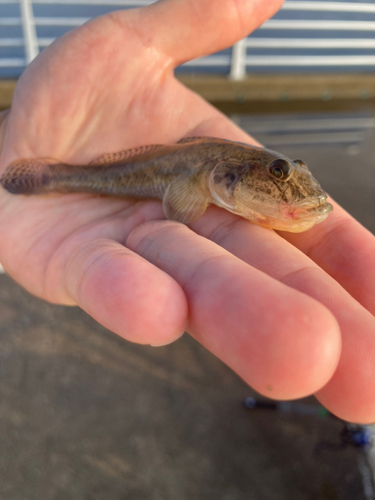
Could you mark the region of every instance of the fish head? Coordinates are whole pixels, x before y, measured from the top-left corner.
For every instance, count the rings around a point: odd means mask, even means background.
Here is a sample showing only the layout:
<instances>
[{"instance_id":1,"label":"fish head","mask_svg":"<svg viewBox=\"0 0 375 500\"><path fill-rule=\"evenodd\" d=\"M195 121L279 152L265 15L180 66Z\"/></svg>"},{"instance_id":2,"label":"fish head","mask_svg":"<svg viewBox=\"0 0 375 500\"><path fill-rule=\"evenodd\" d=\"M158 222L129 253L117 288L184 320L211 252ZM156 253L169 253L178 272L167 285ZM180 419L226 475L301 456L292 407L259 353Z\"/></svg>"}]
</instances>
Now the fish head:
<instances>
[{"instance_id":1,"label":"fish head","mask_svg":"<svg viewBox=\"0 0 375 500\"><path fill-rule=\"evenodd\" d=\"M218 163L210 173L208 185L214 203L232 212L261 225L278 230L293 232L302 232L323 221L332 210L332 205L327 202L327 196L304 162L300 160L291 160L275 152L259 148L252 151L250 158L230 159Z\"/></svg>"}]
</instances>

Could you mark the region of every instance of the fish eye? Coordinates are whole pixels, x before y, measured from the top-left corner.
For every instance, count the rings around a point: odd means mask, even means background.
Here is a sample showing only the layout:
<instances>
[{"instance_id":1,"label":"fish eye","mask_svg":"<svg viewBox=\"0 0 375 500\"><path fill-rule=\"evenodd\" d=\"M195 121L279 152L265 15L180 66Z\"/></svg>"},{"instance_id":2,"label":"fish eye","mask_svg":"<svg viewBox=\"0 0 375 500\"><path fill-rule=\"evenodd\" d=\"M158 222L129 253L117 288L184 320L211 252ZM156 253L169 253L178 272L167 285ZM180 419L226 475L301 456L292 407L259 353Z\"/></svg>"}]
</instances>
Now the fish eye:
<instances>
[{"instance_id":1,"label":"fish eye","mask_svg":"<svg viewBox=\"0 0 375 500\"><path fill-rule=\"evenodd\" d=\"M295 159L297 160L292 161L296 164L302 167L307 168L308 168L306 164L306 163L299 159Z\"/></svg>"},{"instance_id":2,"label":"fish eye","mask_svg":"<svg viewBox=\"0 0 375 500\"><path fill-rule=\"evenodd\" d=\"M285 160L281 159L277 159L273 161L272 161L269 166L269 172L275 177L279 179L285 179L289 175L291 170L290 167L289 163Z\"/></svg>"}]
</instances>

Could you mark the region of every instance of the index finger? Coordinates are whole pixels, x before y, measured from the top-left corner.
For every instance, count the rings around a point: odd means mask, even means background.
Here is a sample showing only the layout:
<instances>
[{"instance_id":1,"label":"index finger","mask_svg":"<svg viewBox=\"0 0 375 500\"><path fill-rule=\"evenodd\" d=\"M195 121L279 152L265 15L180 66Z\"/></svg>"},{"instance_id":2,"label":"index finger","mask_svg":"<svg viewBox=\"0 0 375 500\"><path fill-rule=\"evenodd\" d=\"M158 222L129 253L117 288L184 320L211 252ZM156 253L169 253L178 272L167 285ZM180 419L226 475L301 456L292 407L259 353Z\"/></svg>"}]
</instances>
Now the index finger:
<instances>
[{"instance_id":1,"label":"index finger","mask_svg":"<svg viewBox=\"0 0 375 500\"><path fill-rule=\"evenodd\" d=\"M234 370L257 391L272 397L281 399L301 397L310 394L327 382L336 368L341 347L341 338L336 320L324 306L309 296L281 283L244 262L218 245L195 233L184 225L169 221L154 221L139 226L132 231L126 241L126 246L148 260L174 278L184 291L189 303L189 319L187 329L196 339Z\"/></svg>"}]
</instances>

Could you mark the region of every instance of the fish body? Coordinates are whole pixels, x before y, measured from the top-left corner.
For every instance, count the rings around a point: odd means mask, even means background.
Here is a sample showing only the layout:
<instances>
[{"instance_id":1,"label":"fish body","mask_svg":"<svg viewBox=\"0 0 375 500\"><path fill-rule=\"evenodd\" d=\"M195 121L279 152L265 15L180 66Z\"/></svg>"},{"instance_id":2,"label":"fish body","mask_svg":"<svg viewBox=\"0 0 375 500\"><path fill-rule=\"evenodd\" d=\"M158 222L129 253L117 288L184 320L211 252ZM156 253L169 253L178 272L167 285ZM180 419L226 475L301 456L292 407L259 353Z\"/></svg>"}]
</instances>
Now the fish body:
<instances>
[{"instance_id":1,"label":"fish body","mask_svg":"<svg viewBox=\"0 0 375 500\"><path fill-rule=\"evenodd\" d=\"M151 145L103 155L87 165L71 165L48 159L17 160L10 165L0 179L0 184L12 194L39 194L51 192L86 192L109 196L143 199L163 199L163 208L167 218L185 223L190 223L202 216L209 204L214 204L254 222L274 229L295 232L305 231L326 218L332 207L327 201L327 196L302 160L293 161L274 151L246 144L210 137L189 137L171 145Z\"/></svg>"}]
</instances>

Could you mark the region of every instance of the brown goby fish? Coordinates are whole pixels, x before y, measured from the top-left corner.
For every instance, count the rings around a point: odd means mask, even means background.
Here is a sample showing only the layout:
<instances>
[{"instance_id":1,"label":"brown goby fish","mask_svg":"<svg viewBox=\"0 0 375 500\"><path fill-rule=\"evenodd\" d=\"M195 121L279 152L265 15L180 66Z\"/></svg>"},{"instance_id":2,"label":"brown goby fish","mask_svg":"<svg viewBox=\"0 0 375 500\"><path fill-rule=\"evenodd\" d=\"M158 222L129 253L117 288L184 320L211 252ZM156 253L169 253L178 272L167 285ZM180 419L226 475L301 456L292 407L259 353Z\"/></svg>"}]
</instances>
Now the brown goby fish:
<instances>
[{"instance_id":1,"label":"brown goby fish","mask_svg":"<svg viewBox=\"0 0 375 500\"><path fill-rule=\"evenodd\" d=\"M87 165L72 165L45 158L17 160L10 164L0 179L1 185L12 194L30 195L54 192L86 192L109 196L143 199L157 198L163 200L163 207L166 218L184 223L190 223L202 216L209 204L214 204L258 224L281 231L301 232L324 220L332 209L324 192L302 160L291 160L276 152L247 144L209 137L188 137L172 145L150 145L103 155Z\"/></svg>"}]
</instances>

